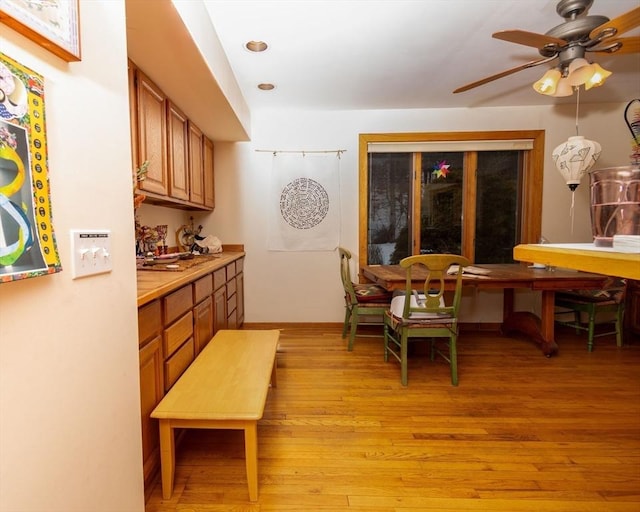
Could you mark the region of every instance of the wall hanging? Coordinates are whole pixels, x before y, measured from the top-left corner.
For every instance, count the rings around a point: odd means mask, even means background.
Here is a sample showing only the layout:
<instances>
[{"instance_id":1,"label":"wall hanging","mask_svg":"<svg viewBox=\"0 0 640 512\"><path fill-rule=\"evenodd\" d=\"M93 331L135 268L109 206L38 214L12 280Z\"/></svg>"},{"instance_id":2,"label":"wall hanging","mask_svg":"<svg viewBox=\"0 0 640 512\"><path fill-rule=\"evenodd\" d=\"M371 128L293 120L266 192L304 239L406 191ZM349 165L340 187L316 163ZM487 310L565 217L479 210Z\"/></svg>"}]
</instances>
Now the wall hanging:
<instances>
[{"instance_id":1,"label":"wall hanging","mask_svg":"<svg viewBox=\"0 0 640 512\"><path fill-rule=\"evenodd\" d=\"M59 272L61 267L51 220L51 206L49 188L47 158L47 145L45 125L45 102L43 77L0 52L0 282L5 282Z\"/></svg>"},{"instance_id":2,"label":"wall hanging","mask_svg":"<svg viewBox=\"0 0 640 512\"><path fill-rule=\"evenodd\" d=\"M311 154L301 151L294 154L282 154L274 151L272 171L271 190L269 196L269 250L284 251L310 251L333 250L339 245L340 231L339 164L341 151L321 152L334 154Z\"/></svg>"},{"instance_id":3,"label":"wall hanging","mask_svg":"<svg viewBox=\"0 0 640 512\"><path fill-rule=\"evenodd\" d=\"M0 0L0 20L7 25L64 60L68 62L81 60L80 45L79 12L79 0Z\"/></svg>"}]
</instances>

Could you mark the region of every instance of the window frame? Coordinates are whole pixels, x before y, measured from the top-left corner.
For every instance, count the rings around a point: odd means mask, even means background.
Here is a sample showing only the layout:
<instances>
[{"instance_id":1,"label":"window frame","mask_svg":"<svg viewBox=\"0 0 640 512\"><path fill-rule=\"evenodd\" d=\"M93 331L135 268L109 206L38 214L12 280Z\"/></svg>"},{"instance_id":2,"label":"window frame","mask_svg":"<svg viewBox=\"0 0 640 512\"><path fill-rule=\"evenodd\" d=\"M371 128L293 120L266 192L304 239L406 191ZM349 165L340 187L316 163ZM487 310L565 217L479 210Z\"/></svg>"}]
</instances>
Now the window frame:
<instances>
[{"instance_id":1,"label":"window frame","mask_svg":"<svg viewBox=\"0 0 640 512\"><path fill-rule=\"evenodd\" d=\"M368 143L445 142L462 142L483 140L504 141L527 139L532 141L532 149L524 150L523 173L523 197L522 214L520 220L521 244L537 243L541 235L544 156L544 148L545 134L544 130L514 130L512 131L428 132L412 133L368 133L359 135L359 269L368 264L367 234L368 230ZM465 219L463 219L462 247L473 247L473 241L469 240L471 231L465 227ZM472 187L474 197L465 196L466 205L475 204L475 189ZM466 170L478 165L472 159L468 163L465 158ZM474 179L475 172L465 172L466 179ZM413 224L412 229L418 229Z\"/></svg>"}]
</instances>

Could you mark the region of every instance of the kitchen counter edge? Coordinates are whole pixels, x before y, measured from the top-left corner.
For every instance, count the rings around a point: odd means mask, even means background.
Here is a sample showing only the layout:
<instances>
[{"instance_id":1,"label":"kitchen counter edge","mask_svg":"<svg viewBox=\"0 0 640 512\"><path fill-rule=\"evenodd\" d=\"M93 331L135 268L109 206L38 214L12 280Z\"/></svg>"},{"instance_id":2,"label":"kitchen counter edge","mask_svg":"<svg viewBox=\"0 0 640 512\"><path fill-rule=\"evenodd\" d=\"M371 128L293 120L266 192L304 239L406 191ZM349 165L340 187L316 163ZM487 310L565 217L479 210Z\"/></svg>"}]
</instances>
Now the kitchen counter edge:
<instances>
[{"instance_id":1,"label":"kitchen counter edge","mask_svg":"<svg viewBox=\"0 0 640 512\"><path fill-rule=\"evenodd\" d=\"M138 308L177 289L219 269L245 256L245 251L240 252L225 252L221 253L219 258L201 264L183 271L176 272L146 271L137 270L137 300Z\"/></svg>"}]
</instances>

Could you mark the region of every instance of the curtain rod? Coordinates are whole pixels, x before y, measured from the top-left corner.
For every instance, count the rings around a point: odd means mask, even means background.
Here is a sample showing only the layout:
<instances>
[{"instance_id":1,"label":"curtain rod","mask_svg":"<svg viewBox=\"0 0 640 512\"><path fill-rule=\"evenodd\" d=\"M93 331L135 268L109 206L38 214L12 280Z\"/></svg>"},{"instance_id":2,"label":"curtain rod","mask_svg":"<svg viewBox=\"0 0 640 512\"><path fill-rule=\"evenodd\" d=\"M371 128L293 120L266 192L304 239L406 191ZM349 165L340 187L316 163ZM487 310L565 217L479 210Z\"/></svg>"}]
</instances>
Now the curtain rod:
<instances>
[{"instance_id":1,"label":"curtain rod","mask_svg":"<svg viewBox=\"0 0 640 512\"><path fill-rule=\"evenodd\" d=\"M302 153L304 157L304 155L308 153L337 153L338 157L340 157L342 153L347 151L345 149L331 150L274 150L256 149L255 152L268 152L273 153L274 157L278 153Z\"/></svg>"}]
</instances>

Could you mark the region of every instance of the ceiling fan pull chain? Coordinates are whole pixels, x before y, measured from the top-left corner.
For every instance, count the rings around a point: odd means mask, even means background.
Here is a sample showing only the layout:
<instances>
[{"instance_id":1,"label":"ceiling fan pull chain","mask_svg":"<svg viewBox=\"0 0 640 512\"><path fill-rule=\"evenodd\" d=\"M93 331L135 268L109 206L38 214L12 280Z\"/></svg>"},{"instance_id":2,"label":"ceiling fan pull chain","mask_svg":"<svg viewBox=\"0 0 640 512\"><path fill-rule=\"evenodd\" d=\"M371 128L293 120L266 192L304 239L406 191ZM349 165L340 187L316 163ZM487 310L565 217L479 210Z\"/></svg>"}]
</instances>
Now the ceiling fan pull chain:
<instances>
[{"instance_id":1,"label":"ceiling fan pull chain","mask_svg":"<svg viewBox=\"0 0 640 512\"><path fill-rule=\"evenodd\" d=\"M579 86L575 86L576 94L576 118L575 122L576 132L576 136L580 135L579 134L578 122L579 116L579 106L580 88Z\"/></svg>"}]
</instances>

